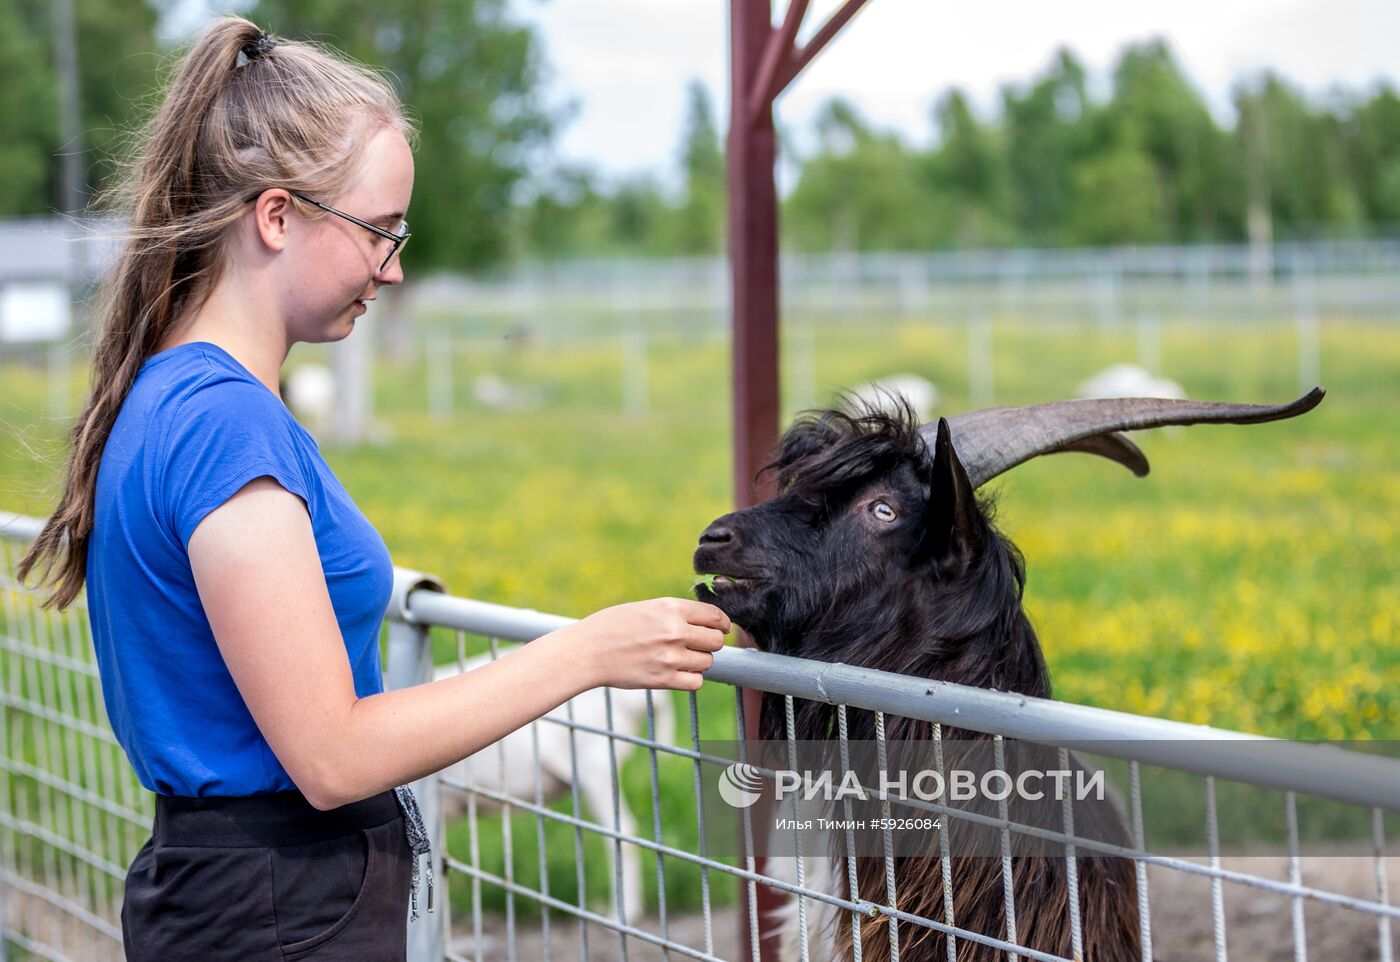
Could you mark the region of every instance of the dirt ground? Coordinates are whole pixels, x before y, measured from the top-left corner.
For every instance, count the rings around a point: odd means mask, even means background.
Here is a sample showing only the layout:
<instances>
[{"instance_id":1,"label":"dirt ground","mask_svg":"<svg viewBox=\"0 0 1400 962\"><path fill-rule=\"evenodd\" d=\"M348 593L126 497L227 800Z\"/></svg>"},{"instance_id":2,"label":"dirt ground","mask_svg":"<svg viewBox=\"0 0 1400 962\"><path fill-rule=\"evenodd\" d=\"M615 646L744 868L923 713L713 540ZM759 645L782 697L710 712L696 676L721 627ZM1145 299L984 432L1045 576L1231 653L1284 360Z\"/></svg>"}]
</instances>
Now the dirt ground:
<instances>
[{"instance_id":1,"label":"dirt ground","mask_svg":"<svg viewBox=\"0 0 1400 962\"><path fill-rule=\"evenodd\" d=\"M1216 959L1210 879L1154 866L1149 869L1153 958L1158 962L1193 962ZM1232 962L1295 960L1291 898L1249 886L1225 882L1222 887L1228 959ZM1307 958L1315 962L1376 962L1381 959L1377 916L1307 899L1303 905ZM4 908L9 925L59 949L65 958L97 961L121 959L120 946L112 937L78 925L42 901L13 888L6 893ZM485 916L480 958L489 962L514 958L523 962L582 959L578 921L559 912L552 913L550 948L547 954L538 925L519 925L512 955L503 916ZM1376 895L1375 859L1360 856L1348 858L1303 858L1301 869L1304 885L1372 901ZM712 919L713 956L727 960L742 959L736 908L717 910ZM1225 857L1223 868L1281 881L1287 880L1287 859L1270 857ZM589 962L617 962L623 958L616 932L590 923L587 934ZM700 950L705 947L703 919L697 914L668 917L669 935L673 942ZM452 957L477 958L470 917L453 919ZM658 948L634 937L627 939L627 962L646 962L666 958ZM1400 903L1400 857L1384 860L1390 903ZM1400 921L1391 922L1391 959L1400 961ZM641 920L636 927L658 934L660 921L654 916ZM13 959L36 958L11 945ZM673 951L668 958L678 960L687 956Z\"/></svg>"},{"instance_id":2,"label":"dirt ground","mask_svg":"<svg viewBox=\"0 0 1400 962\"><path fill-rule=\"evenodd\" d=\"M1193 962L1216 959L1210 879L1154 866L1149 869L1153 958L1158 962ZM1243 884L1222 884L1227 954L1230 962L1259 962L1295 959L1291 898ZM1316 962L1375 962L1381 958L1377 916L1305 899L1303 910L1307 958ZM1376 894L1375 860L1368 857L1302 859L1302 884L1373 901ZM514 958L526 962L582 959L578 921L553 913L548 955L538 926L518 926ZM727 960L741 959L736 909L716 911L712 922L715 957ZM1286 882L1287 859L1270 857L1225 857L1223 868ZM589 962L619 962L623 957L616 932L591 924L587 934ZM504 918L484 918L481 959L490 961L511 959ZM705 947L701 915L668 916L671 941L698 949ZM679 952L663 955L659 948L629 937L625 956L631 962L686 958ZM477 957L469 918L466 925L454 925L453 953L469 960ZM1390 903L1400 902L1400 857L1385 860ZM1391 921L1391 959L1400 960L1400 921ZM655 916L641 920L637 927L654 934L660 930Z\"/></svg>"},{"instance_id":3,"label":"dirt ground","mask_svg":"<svg viewBox=\"0 0 1400 962\"><path fill-rule=\"evenodd\" d=\"M1149 872L1154 956L1159 962L1176 962L1215 958L1210 879L1155 867ZM1230 961L1295 959L1291 898L1248 886L1225 882L1223 892L1227 952ZM1303 909L1307 958L1324 962L1370 962L1381 958L1377 916L1342 907L1305 899ZM1303 885L1373 901L1377 898L1375 858L1362 857L1302 858L1300 867ZM1221 867L1287 882L1287 860L1279 857L1226 857ZM1400 889L1400 857L1383 859L1390 904L1396 904ZM1400 921L1390 921L1390 958L1400 960Z\"/></svg>"}]
</instances>

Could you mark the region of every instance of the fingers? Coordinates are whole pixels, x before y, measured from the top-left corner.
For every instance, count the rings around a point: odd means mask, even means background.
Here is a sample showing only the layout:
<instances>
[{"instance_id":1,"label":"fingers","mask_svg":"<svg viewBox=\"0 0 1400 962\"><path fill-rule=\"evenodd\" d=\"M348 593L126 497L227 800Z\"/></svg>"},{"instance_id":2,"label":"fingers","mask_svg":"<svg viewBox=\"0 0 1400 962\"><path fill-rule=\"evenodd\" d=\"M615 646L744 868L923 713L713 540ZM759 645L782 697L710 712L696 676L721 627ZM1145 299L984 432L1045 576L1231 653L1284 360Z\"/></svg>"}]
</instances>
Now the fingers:
<instances>
[{"instance_id":1,"label":"fingers","mask_svg":"<svg viewBox=\"0 0 1400 962\"><path fill-rule=\"evenodd\" d=\"M617 687L660 687L686 691L696 691L702 683L701 673L713 667L714 653L725 646L725 633L733 629L729 617L717 606L681 598L659 598L608 609L609 615L599 614L604 624L617 634L602 633L606 646L616 646L618 672L608 683Z\"/></svg>"},{"instance_id":2,"label":"fingers","mask_svg":"<svg viewBox=\"0 0 1400 962\"><path fill-rule=\"evenodd\" d=\"M700 652L712 652L717 651L725 646L725 636L720 630L712 628L690 627L685 633L682 639L688 649Z\"/></svg>"},{"instance_id":3,"label":"fingers","mask_svg":"<svg viewBox=\"0 0 1400 962\"><path fill-rule=\"evenodd\" d=\"M703 675L695 672L677 672L665 687L673 690L688 691L697 691L703 684Z\"/></svg>"},{"instance_id":4,"label":"fingers","mask_svg":"<svg viewBox=\"0 0 1400 962\"><path fill-rule=\"evenodd\" d=\"M677 671L692 672L702 672L707 671L713 666L714 656L707 652L695 651L688 649L676 655L672 665Z\"/></svg>"},{"instance_id":5,"label":"fingers","mask_svg":"<svg viewBox=\"0 0 1400 962\"><path fill-rule=\"evenodd\" d=\"M675 598L666 600L674 603L674 609L692 625L713 628L725 633L729 632L732 626L729 618L721 609L713 605L693 600Z\"/></svg>"}]
</instances>

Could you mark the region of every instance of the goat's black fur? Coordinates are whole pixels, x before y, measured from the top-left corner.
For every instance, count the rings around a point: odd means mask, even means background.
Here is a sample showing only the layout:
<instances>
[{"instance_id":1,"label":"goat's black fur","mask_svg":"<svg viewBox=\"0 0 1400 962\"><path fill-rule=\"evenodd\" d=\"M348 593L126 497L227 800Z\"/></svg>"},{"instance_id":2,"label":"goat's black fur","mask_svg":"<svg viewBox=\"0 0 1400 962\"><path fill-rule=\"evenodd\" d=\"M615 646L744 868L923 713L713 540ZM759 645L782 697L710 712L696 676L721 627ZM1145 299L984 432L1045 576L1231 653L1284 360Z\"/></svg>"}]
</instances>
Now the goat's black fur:
<instances>
[{"instance_id":1,"label":"goat's black fur","mask_svg":"<svg viewBox=\"0 0 1400 962\"><path fill-rule=\"evenodd\" d=\"M899 413L822 411L803 417L784 436L772 464L777 494L768 502L720 517L703 533L694 560L696 571L731 576L711 589L696 587L699 598L717 603L767 651L1042 697L1050 696L1050 681L1036 634L1021 606L1026 572L1021 554L995 527L993 500L976 495L955 453L945 421L931 452L906 404ZM1088 859L1080 870L1087 959L1105 962L1138 957L1135 882L1131 866L1122 859ZM1068 954L1065 864L1059 857L1017 858L1015 877L1023 945ZM999 860L966 857L953 860L959 924L992 935L1004 935ZM936 858L897 859L901 909L942 918L941 876ZM832 737L834 708L821 702L797 701L794 736L802 741ZM901 956L908 962L946 957L942 934L911 926ZM782 697L765 695L759 728L765 739L787 735ZM929 739L932 725L907 718L887 718L886 733L889 739ZM866 959L888 958L884 921L862 936ZM849 738L873 739L876 733L871 712L849 711ZM883 866L861 859L862 892L883 891ZM964 940L958 946L960 960L994 959L998 953ZM944 726L943 738L985 738ZM831 933L836 943L848 947L851 933ZM1116 815L1101 815L1112 836Z\"/></svg>"}]
</instances>

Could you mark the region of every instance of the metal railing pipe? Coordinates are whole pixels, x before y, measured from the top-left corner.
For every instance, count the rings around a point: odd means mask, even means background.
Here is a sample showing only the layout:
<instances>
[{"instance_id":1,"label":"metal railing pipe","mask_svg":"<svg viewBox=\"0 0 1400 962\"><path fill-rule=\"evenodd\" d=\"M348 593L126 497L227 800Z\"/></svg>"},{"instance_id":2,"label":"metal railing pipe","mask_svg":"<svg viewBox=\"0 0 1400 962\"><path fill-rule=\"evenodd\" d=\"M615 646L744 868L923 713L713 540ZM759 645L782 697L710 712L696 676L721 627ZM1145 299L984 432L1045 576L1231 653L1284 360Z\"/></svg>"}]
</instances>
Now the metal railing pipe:
<instances>
[{"instance_id":1,"label":"metal railing pipe","mask_svg":"<svg viewBox=\"0 0 1400 962\"><path fill-rule=\"evenodd\" d=\"M1077 745L1095 753L1282 790L1293 790L1346 803L1392 808L1400 794L1400 760L1346 751L1331 745L1294 743L1274 738L873 670L839 663L823 663L749 649L725 648L718 652L706 680L918 719L1037 743ZM519 641L529 641L573 621L559 616L417 591L408 596L407 606L416 619Z\"/></svg>"},{"instance_id":2,"label":"metal railing pipe","mask_svg":"<svg viewBox=\"0 0 1400 962\"><path fill-rule=\"evenodd\" d=\"M1400 797L1400 760L1348 751L1330 745L1304 744L1215 728L919 678L836 663L820 663L759 651L728 648L716 653L714 666L706 674L707 680L918 719L1038 743L1081 747L1087 751L1180 770L1372 807L1393 808Z\"/></svg>"}]
</instances>

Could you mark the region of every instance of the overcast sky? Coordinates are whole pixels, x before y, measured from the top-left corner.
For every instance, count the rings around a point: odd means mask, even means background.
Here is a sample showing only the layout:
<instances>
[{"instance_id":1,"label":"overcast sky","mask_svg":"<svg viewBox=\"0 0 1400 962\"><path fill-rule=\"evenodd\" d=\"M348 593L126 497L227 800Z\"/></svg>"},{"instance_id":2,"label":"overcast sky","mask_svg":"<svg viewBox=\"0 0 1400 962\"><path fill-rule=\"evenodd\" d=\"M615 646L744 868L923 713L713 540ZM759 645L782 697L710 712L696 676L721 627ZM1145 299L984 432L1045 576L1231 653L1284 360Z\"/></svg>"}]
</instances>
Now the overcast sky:
<instances>
[{"instance_id":1,"label":"overcast sky","mask_svg":"<svg viewBox=\"0 0 1400 962\"><path fill-rule=\"evenodd\" d=\"M1087 66L1100 93L1123 45L1157 35L1166 38L1189 76L1223 122L1230 122L1229 91L1237 77L1272 66L1319 98L1334 84L1368 90L1383 76L1400 87L1400 0L1062 0L1052 3L1011 0L954 4L932 0L868 0L866 6L778 102L779 123L801 136L819 105L834 94L848 97L876 124L901 131L911 143L929 141L929 108L938 95L956 85L968 90L985 117L992 113L1001 84L1024 81L1043 70L1059 46L1070 46ZM722 115L726 112L728 0L511 0L517 13L537 26L554 72L549 95L554 102L577 101L579 112L557 140L559 156L594 164L606 175L646 168L673 177L688 78L704 82ZM812 0L803 34L814 32L840 0Z\"/></svg>"}]
</instances>

